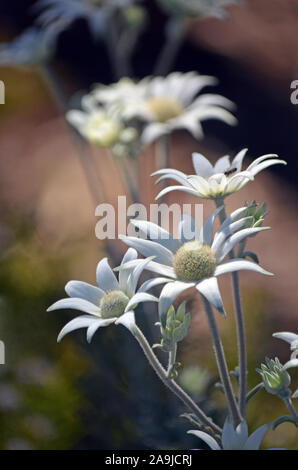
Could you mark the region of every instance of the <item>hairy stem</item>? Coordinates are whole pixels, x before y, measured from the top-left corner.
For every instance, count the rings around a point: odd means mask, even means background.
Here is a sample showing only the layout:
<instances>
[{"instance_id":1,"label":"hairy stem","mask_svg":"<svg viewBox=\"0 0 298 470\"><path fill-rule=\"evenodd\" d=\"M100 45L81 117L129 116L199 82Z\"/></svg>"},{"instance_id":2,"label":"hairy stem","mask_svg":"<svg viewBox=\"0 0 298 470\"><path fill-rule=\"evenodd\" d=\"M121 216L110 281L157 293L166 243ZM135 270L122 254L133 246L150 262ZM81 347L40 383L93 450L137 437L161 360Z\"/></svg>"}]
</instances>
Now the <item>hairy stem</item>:
<instances>
[{"instance_id":1,"label":"hairy stem","mask_svg":"<svg viewBox=\"0 0 298 470\"><path fill-rule=\"evenodd\" d=\"M172 349L169 353L169 360L168 364L167 375L170 376L170 374L174 365L175 365L176 360L177 348L177 344L176 342Z\"/></svg>"},{"instance_id":2,"label":"hairy stem","mask_svg":"<svg viewBox=\"0 0 298 470\"><path fill-rule=\"evenodd\" d=\"M147 340L140 329L135 325L133 332L135 337L139 343L146 357L156 373L162 382L181 400L203 425L207 426L211 430L213 434L221 434L221 429L215 424L213 422L186 393L175 381L167 377L167 372L157 358L149 344Z\"/></svg>"},{"instance_id":3,"label":"hairy stem","mask_svg":"<svg viewBox=\"0 0 298 470\"><path fill-rule=\"evenodd\" d=\"M167 38L159 56L158 57L154 70L154 75L166 75L171 69L174 63L176 57L183 41L184 37L186 22L184 19L170 19L166 25L167 31Z\"/></svg>"},{"instance_id":4,"label":"hairy stem","mask_svg":"<svg viewBox=\"0 0 298 470\"><path fill-rule=\"evenodd\" d=\"M295 420L297 425L298 423L298 413L297 413L295 408L290 397L286 397L288 398L284 398L283 400L287 408Z\"/></svg>"},{"instance_id":5,"label":"hairy stem","mask_svg":"<svg viewBox=\"0 0 298 470\"><path fill-rule=\"evenodd\" d=\"M227 401L228 406L231 417L233 422L234 428L241 422L241 418L236 402L231 382L227 365L223 348L219 333L214 314L212 307L208 300L202 295L201 296L206 314L209 328L211 336L216 359L219 373L221 381Z\"/></svg>"},{"instance_id":6,"label":"hairy stem","mask_svg":"<svg viewBox=\"0 0 298 470\"><path fill-rule=\"evenodd\" d=\"M238 399L240 414L244 420L246 417L246 404L247 382L247 360L246 345L245 330L243 310L242 307L238 272L232 272L231 275L233 296L235 312L237 333L238 356L239 366L239 395ZM225 206L219 213L220 222L223 223L226 218ZM215 201L217 207L224 206L224 201L220 198ZM229 254L230 259L235 257L233 249Z\"/></svg>"}]
</instances>

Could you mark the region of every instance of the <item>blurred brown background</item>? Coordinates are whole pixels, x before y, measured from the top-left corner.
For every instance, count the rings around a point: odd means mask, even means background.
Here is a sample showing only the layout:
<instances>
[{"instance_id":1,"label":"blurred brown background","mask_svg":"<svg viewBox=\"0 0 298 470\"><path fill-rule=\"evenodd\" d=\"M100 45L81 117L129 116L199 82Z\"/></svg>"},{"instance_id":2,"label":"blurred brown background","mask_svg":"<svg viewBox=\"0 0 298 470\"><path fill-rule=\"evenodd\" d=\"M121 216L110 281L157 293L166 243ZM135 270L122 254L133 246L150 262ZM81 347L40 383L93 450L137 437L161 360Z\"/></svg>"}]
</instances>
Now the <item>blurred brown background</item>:
<instances>
[{"instance_id":1,"label":"blurred brown background","mask_svg":"<svg viewBox=\"0 0 298 470\"><path fill-rule=\"evenodd\" d=\"M95 236L95 208L79 166L76 152L65 125L37 70L0 68L0 77L6 84L6 104L0 107L0 203L1 213L0 238L1 257L0 276L0 337L6 344L7 364L0 367L0 448L103 448L190 448L190 438L184 434L189 424L178 423L179 405L160 385L126 332L113 328L98 332L91 347L86 346L84 332L77 333L56 346L56 337L59 329L70 315L64 312L46 313L46 309L51 302L63 296L63 286L70 278L94 282L96 264L105 253L105 247ZM239 127L231 129L220 123L208 122L204 127L207 138L198 143L182 131L171 137L171 167L192 173L191 151L200 151L213 160L226 153L234 153L244 147L249 148L247 161L265 153L277 153L288 162L288 167L274 167L259 175L240 192L228 199L229 211L249 201L267 202L270 212L265 222L273 229L250 240L250 248L258 253L261 265L276 274L272 279L249 273L241 273L249 352L249 386L255 385L260 380L255 370L266 355L288 360L288 347L270 336L275 330L297 331L297 261L298 239L297 197L298 161L297 143L298 107L290 102L290 83L298 78L297 61L298 1L293 0L247 0L244 6L229 8L229 19L222 21L214 19L194 20L175 64L175 70L194 70L220 78L217 90L236 103ZM112 79L103 45L93 41L83 20L79 20L60 36L53 65L61 76L69 97L79 89L87 89L94 82L109 83ZM198 365L216 379L216 367L211 354L211 346L200 304L190 295L193 320L189 337L182 347L180 356L184 366ZM148 24L134 57L135 74L139 77L149 74L163 38L163 27L166 20L152 1L147 3L150 13ZM112 159L104 152L92 149L105 202L116 203L117 195L125 193L125 186ZM31 3L14 1L0 7L1 40L11 39L32 22ZM261 392L258 398L248 406L248 422L254 428L287 412L276 398ZM152 202L158 190L149 174L155 169L154 147L150 147L140 157L138 180L144 204ZM234 324L228 277L221 282L229 318L219 321L231 369L236 365ZM298 449L297 429L289 424L284 424L264 440L265 446L287 446ZM207 400L203 393L200 400L216 415L223 413L223 401L219 392L213 390ZM181 193L171 193L167 202L195 202L191 198ZM139 370L131 371L129 365L137 356ZM204 205L205 215L211 210L211 202ZM116 242L119 252L125 248Z\"/></svg>"}]
</instances>

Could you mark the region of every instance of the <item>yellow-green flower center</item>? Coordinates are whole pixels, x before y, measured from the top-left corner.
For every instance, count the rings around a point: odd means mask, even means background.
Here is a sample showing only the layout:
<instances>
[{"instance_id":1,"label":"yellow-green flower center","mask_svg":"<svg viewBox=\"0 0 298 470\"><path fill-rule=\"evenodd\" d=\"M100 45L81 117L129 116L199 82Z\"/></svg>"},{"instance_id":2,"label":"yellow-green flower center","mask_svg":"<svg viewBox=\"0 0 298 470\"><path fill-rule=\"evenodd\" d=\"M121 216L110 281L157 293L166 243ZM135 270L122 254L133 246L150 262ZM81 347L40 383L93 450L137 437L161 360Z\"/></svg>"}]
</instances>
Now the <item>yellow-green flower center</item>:
<instances>
[{"instance_id":1,"label":"yellow-green flower center","mask_svg":"<svg viewBox=\"0 0 298 470\"><path fill-rule=\"evenodd\" d=\"M129 301L129 299L122 291L118 290L113 291L109 292L103 296L100 302L101 317L104 318L120 317L124 312L127 305Z\"/></svg>"},{"instance_id":2,"label":"yellow-green flower center","mask_svg":"<svg viewBox=\"0 0 298 470\"><path fill-rule=\"evenodd\" d=\"M178 278L183 281L196 282L208 277L212 276L216 267L216 259L210 247L197 241L192 241L184 244L177 252L174 258L173 268Z\"/></svg>"},{"instance_id":3,"label":"yellow-green flower center","mask_svg":"<svg viewBox=\"0 0 298 470\"><path fill-rule=\"evenodd\" d=\"M121 127L118 121L113 119L106 115L100 112L93 112L89 117L84 127L83 132L86 138L92 143L101 147L105 147L105 148L113 146L117 141L119 139L119 135L121 131Z\"/></svg>"},{"instance_id":4,"label":"yellow-green flower center","mask_svg":"<svg viewBox=\"0 0 298 470\"><path fill-rule=\"evenodd\" d=\"M156 120L163 123L171 119L178 117L183 111L183 109L179 102L171 98L165 97L157 97L151 99L147 101L147 107L151 113L152 113Z\"/></svg>"}]
</instances>

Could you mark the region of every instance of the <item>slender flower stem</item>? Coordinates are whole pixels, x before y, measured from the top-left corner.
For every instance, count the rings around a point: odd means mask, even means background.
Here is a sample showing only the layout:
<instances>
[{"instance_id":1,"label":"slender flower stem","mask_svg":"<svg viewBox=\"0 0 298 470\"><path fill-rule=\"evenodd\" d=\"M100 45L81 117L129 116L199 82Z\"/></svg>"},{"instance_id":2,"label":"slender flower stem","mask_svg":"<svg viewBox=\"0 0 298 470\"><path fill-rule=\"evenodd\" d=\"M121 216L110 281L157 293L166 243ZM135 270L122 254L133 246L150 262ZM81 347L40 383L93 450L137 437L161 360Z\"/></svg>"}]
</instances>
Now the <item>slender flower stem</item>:
<instances>
[{"instance_id":1,"label":"slender flower stem","mask_svg":"<svg viewBox=\"0 0 298 470\"><path fill-rule=\"evenodd\" d=\"M130 162L126 156L122 156L120 157L115 157L114 159L115 163L119 169L123 180L123 182L126 186L130 196L132 203L136 203L140 202L138 187L137 180L136 176L132 176L132 170L137 168L131 168ZM135 167L135 162L133 162Z\"/></svg>"},{"instance_id":2,"label":"slender flower stem","mask_svg":"<svg viewBox=\"0 0 298 470\"><path fill-rule=\"evenodd\" d=\"M185 404L201 423L211 429L213 433L217 434L221 434L222 430L215 424L213 422L186 393L175 381L171 379L167 376L167 372L157 358L149 344L147 340L140 329L136 325L132 331L132 332L139 343L146 357L156 373L162 382Z\"/></svg>"},{"instance_id":3,"label":"slender flower stem","mask_svg":"<svg viewBox=\"0 0 298 470\"><path fill-rule=\"evenodd\" d=\"M170 165L169 160L169 136L165 135L161 137L156 141L155 146L156 167L158 170L166 168L169 168ZM161 187L162 189L166 187L166 182L162 180L162 185ZM161 198L160 203L164 202L164 198L165 197Z\"/></svg>"},{"instance_id":4,"label":"slender flower stem","mask_svg":"<svg viewBox=\"0 0 298 470\"><path fill-rule=\"evenodd\" d=\"M242 307L238 272L232 272L231 275L233 296L235 311L237 334L239 369L239 396L238 400L240 413L244 421L246 417L246 404L247 382L247 362L246 343L245 332L244 317ZM223 223L226 218L225 206L219 213L220 222ZM224 201L220 198L215 201L217 207L224 206ZM235 257L233 249L229 254L230 259Z\"/></svg>"},{"instance_id":5,"label":"slender flower stem","mask_svg":"<svg viewBox=\"0 0 298 470\"><path fill-rule=\"evenodd\" d=\"M156 143L156 165L157 169L161 169L168 168L169 166L169 136L165 135L159 138Z\"/></svg>"},{"instance_id":6,"label":"slender flower stem","mask_svg":"<svg viewBox=\"0 0 298 470\"><path fill-rule=\"evenodd\" d=\"M154 75L166 75L171 69L173 65L178 52L184 39L184 36L186 23L185 19L170 19L166 25L167 29L167 38L165 43L157 60L154 70Z\"/></svg>"},{"instance_id":7,"label":"slender flower stem","mask_svg":"<svg viewBox=\"0 0 298 470\"><path fill-rule=\"evenodd\" d=\"M206 314L209 328L213 344L216 359L220 377L221 381L227 401L228 406L231 417L235 428L241 421L241 417L239 413L232 386L226 361L222 344L219 333L214 314L212 307L208 300L202 295L201 296L202 300Z\"/></svg>"},{"instance_id":8,"label":"slender flower stem","mask_svg":"<svg viewBox=\"0 0 298 470\"><path fill-rule=\"evenodd\" d=\"M297 413L295 408L290 397L286 397L288 398L283 398L283 400L287 408L295 420L297 425L298 423L298 413Z\"/></svg>"},{"instance_id":9,"label":"slender flower stem","mask_svg":"<svg viewBox=\"0 0 298 470\"><path fill-rule=\"evenodd\" d=\"M67 123L67 125L74 143L77 149L77 153L81 167L88 183L88 187L90 191L93 200L96 205L103 199L103 195L101 194L99 181L97 179L92 163L90 153L86 144L73 128ZM45 64L40 69L41 74L51 93L57 105L57 106L64 118L67 110L68 101L59 79L53 68L49 64Z\"/></svg>"},{"instance_id":10,"label":"slender flower stem","mask_svg":"<svg viewBox=\"0 0 298 470\"><path fill-rule=\"evenodd\" d=\"M169 353L169 360L168 364L167 375L169 376L173 367L174 366L176 361L177 347L177 343L175 343L172 350Z\"/></svg>"}]
</instances>

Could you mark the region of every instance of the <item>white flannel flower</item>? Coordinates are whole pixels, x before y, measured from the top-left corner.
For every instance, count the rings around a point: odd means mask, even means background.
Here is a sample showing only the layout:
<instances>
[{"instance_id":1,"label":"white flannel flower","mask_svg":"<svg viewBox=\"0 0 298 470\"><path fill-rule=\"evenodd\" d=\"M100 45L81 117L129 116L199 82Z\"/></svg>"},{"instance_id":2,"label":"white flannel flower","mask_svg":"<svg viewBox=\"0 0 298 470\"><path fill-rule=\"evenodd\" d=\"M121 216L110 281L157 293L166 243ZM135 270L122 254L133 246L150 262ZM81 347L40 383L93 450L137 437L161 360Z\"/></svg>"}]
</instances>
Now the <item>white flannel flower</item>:
<instances>
[{"instance_id":1,"label":"white flannel flower","mask_svg":"<svg viewBox=\"0 0 298 470\"><path fill-rule=\"evenodd\" d=\"M221 19L227 17L227 13L224 7L231 5L241 4L243 0L157 0L160 5L168 14L176 16L203 17L215 17Z\"/></svg>"},{"instance_id":2,"label":"white flannel flower","mask_svg":"<svg viewBox=\"0 0 298 470\"><path fill-rule=\"evenodd\" d=\"M55 37L51 34L33 27L26 30L12 42L8 43L0 43L0 65L7 66L32 66L39 65L48 61L52 56L54 52L55 42Z\"/></svg>"},{"instance_id":3,"label":"white flannel flower","mask_svg":"<svg viewBox=\"0 0 298 470\"><path fill-rule=\"evenodd\" d=\"M270 166L277 164L282 164L286 165L286 162L280 159L274 154L270 154L264 155L256 159L244 170L242 170L242 163L248 149L242 149L234 158L231 163L229 155L225 156L218 159L213 167L206 157L198 153L193 153L192 156L193 165L196 173L195 175L187 175L180 171L173 169L162 169L153 173L152 176L161 175L157 182L166 179L172 179L178 182L182 186L170 186L164 189L157 195L156 199L160 198L172 191L179 190L198 197L206 199L212 199L223 198L240 190L261 171Z\"/></svg>"},{"instance_id":4,"label":"white flannel flower","mask_svg":"<svg viewBox=\"0 0 298 470\"><path fill-rule=\"evenodd\" d=\"M218 285L217 277L223 274L241 270L250 270L264 274L271 275L257 264L241 258L223 261L236 244L253 234L267 229L269 227L245 228L249 218L240 216L247 211L247 207L243 207L233 212L218 229L214 236L212 235L213 223L222 206L211 213L200 230L191 216L184 214L181 219L178 229L178 239L165 230L151 222L136 220L129 221L139 229L140 234L152 239L151 240L134 237L120 236L124 243L136 249L145 257L154 256L154 260L147 264L146 269L167 277L169 281L162 290L159 303L159 314L162 322L165 322L165 315L177 296L190 287L195 287L221 314L225 315L224 308ZM140 260L127 264L127 267L132 266Z\"/></svg>"},{"instance_id":5,"label":"white flannel flower","mask_svg":"<svg viewBox=\"0 0 298 470\"><path fill-rule=\"evenodd\" d=\"M104 34L108 25L108 20L115 12L124 10L137 1L138 0L39 0L34 7L35 11L42 11L37 21L44 28L55 31L57 34L66 29L76 20L79 18L84 18L88 23L92 34L96 37Z\"/></svg>"},{"instance_id":6,"label":"white flannel flower","mask_svg":"<svg viewBox=\"0 0 298 470\"><path fill-rule=\"evenodd\" d=\"M124 119L140 119L144 125L141 139L144 144L150 143L162 136L170 133L176 129L186 129L196 138L201 138L203 134L201 122L208 119L218 119L230 125L235 125L237 121L230 111L234 106L232 102L220 95L214 94L206 94L196 97L203 87L216 84L217 80L213 77L199 75L195 72L184 73L174 72L165 77L148 77L135 84L127 79L121 81L108 87L95 89L95 95L98 100L121 110Z\"/></svg>"},{"instance_id":7,"label":"white flannel flower","mask_svg":"<svg viewBox=\"0 0 298 470\"><path fill-rule=\"evenodd\" d=\"M149 79L151 78L147 77L137 82L135 82L128 77L123 77L117 82L109 85L97 84L89 95L94 101L106 106L114 112L114 111L120 114L123 119L128 120L132 119L135 114L135 108L139 106L139 103L144 101L146 98L146 91Z\"/></svg>"},{"instance_id":8,"label":"white flannel flower","mask_svg":"<svg viewBox=\"0 0 298 470\"><path fill-rule=\"evenodd\" d=\"M47 311L51 311L59 309L71 309L80 310L88 315L81 315L67 323L60 332L57 341L59 341L67 334L75 330L82 328L87 328L87 341L90 342L98 328L107 326L113 323L125 325L128 329L133 329L135 322L134 309L140 302L151 301L158 301L157 298L145 292L147 283L145 283L137 289L138 280L146 265L150 260L144 260L133 269L120 271L118 281L106 258L105 258L97 264L96 277L98 286L94 286L84 282L78 281L71 281L66 284L65 289L70 298L66 298L58 301L48 308ZM137 259L137 252L133 249L129 249L123 257L122 264Z\"/></svg>"},{"instance_id":9,"label":"white flannel flower","mask_svg":"<svg viewBox=\"0 0 298 470\"><path fill-rule=\"evenodd\" d=\"M105 148L117 148L118 145L129 146L137 137L137 131L131 127L125 127L123 123L115 113L110 112L105 108L97 106L93 99L87 94L82 100L82 106L83 110L70 110L66 115L67 120L75 127L84 138L94 145Z\"/></svg>"},{"instance_id":10,"label":"white flannel flower","mask_svg":"<svg viewBox=\"0 0 298 470\"><path fill-rule=\"evenodd\" d=\"M201 439L209 446L211 450L259 450L260 446L265 435L270 428L270 424L264 424L257 429L250 435L248 435L248 430L246 422L242 421L235 430L229 418L227 418L224 424L221 440L221 445L211 436L203 431L195 430L189 430L187 434L192 434ZM271 450L284 450L280 448L272 448Z\"/></svg>"}]
</instances>

